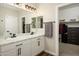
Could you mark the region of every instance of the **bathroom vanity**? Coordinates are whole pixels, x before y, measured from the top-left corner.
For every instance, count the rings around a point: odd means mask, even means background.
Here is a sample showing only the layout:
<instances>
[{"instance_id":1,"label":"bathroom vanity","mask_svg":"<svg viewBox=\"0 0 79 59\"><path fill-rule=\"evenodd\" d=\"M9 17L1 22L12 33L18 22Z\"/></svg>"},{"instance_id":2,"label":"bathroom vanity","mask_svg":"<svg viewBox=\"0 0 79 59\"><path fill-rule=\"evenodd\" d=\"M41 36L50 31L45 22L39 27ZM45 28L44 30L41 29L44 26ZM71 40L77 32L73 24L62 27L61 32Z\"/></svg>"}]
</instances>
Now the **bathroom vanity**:
<instances>
[{"instance_id":1,"label":"bathroom vanity","mask_svg":"<svg viewBox=\"0 0 79 59\"><path fill-rule=\"evenodd\" d=\"M37 35L30 35L26 36L26 35L15 37L17 38L9 38L6 40L0 41L0 55L3 56L33 56L38 54L43 51L44 51L44 38L43 34L41 35L35 34Z\"/></svg>"}]
</instances>

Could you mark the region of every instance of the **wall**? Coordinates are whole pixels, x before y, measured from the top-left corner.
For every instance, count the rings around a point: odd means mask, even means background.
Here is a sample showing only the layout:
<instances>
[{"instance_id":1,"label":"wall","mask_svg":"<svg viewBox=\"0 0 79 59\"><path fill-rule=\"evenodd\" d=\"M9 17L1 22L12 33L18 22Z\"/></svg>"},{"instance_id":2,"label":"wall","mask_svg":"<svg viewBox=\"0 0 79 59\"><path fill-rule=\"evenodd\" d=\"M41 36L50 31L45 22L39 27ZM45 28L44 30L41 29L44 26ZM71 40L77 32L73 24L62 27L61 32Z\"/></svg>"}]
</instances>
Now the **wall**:
<instances>
[{"instance_id":1,"label":"wall","mask_svg":"<svg viewBox=\"0 0 79 59\"><path fill-rule=\"evenodd\" d=\"M75 20L79 21L79 4L77 2L76 4L72 4L61 8L59 10L59 20L65 19L66 21L70 21L70 19L77 19ZM78 23L73 23L75 24L71 23L66 24L70 27L79 27L78 25L79 25Z\"/></svg>"},{"instance_id":2,"label":"wall","mask_svg":"<svg viewBox=\"0 0 79 59\"><path fill-rule=\"evenodd\" d=\"M46 51L54 55L58 55L58 21L56 17L57 17L57 13L56 4L51 3L53 4L49 3L50 4L47 3L45 4L39 4L38 13L38 15L42 15L43 17L44 22L48 22L53 21L51 22L55 21L55 23L53 23L53 36L54 37L50 38L45 37L45 51Z\"/></svg>"},{"instance_id":3,"label":"wall","mask_svg":"<svg viewBox=\"0 0 79 59\"><path fill-rule=\"evenodd\" d=\"M51 3L49 4L40 4L39 6L38 15L42 15L40 14L44 15L43 18L44 18L44 22L53 21L54 21L55 17L55 15L54 17L55 11L54 7ZM52 8L51 9L51 7L52 7ZM52 12L51 13L51 11L52 11ZM50 14L50 15L49 16L49 14Z\"/></svg>"}]
</instances>

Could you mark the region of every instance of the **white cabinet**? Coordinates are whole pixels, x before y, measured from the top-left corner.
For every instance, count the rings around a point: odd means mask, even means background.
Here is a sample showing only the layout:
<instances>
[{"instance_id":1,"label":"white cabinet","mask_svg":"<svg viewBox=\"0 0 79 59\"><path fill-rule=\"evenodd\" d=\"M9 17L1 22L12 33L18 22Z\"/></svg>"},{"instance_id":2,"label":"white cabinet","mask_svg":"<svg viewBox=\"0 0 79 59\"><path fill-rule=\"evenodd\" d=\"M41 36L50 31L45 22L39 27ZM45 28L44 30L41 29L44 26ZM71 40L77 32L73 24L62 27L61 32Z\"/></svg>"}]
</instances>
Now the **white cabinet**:
<instances>
[{"instance_id":1,"label":"white cabinet","mask_svg":"<svg viewBox=\"0 0 79 59\"><path fill-rule=\"evenodd\" d=\"M43 36L40 36L35 38L30 39L32 38L28 39L18 42L12 43L0 46L0 55L3 56L29 56L36 55L43 51L44 49L44 37Z\"/></svg>"},{"instance_id":2,"label":"white cabinet","mask_svg":"<svg viewBox=\"0 0 79 59\"><path fill-rule=\"evenodd\" d=\"M1 55L2 56L17 56L17 55L16 51L17 53L16 49L11 49L13 50L10 50L6 52L2 52Z\"/></svg>"},{"instance_id":3,"label":"white cabinet","mask_svg":"<svg viewBox=\"0 0 79 59\"><path fill-rule=\"evenodd\" d=\"M27 39L29 40L26 40L25 43L24 41L22 46L21 49L22 47L21 51L22 49L21 53L22 51L21 55L24 56L31 56L31 48L32 50L31 44L31 40Z\"/></svg>"},{"instance_id":4,"label":"white cabinet","mask_svg":"<svg viewBox=\"0 0 79 59\"><path fill-rule=\"evenodd\" d=\"M15 44L10 44L6 45L0 46L0 55L3 56L16 56L17 54L17 52Z\"/></svg>"},{"instance_id":5,"label":"white cabinet","mask_svg":"<svg viewBox=\"0 0 79 59\"><path fill-rule=\"evenodd\" d=\"M32 40L32 55L36 55L43 51L44 49L44 37L41 36L33 39Z\"/></svg>"},{"instance_id":6,"label":"white cabinet","mask_svg":"<svg viewBox=\"0 0 79 59\"><path fill-rule=\"evenodd\" d=\"M17 52L16 50L18 56L31 56L31 40L27 40L23 41L23 42L16 45L16 46L17 50L16 48Z\"/></svg>"},{"instance_id":7,"label":"white cabinet","mask_svg":"<svg viewBox=\"0 0 79 59\"><path fill-rule=\"evenodd\" d=\"M14 44L10 44L3 46L1 46L1 55L4 56L30 56L31 54L31 40L25 40L25 41L13 43Z\"/></svg>"}]
</instances>

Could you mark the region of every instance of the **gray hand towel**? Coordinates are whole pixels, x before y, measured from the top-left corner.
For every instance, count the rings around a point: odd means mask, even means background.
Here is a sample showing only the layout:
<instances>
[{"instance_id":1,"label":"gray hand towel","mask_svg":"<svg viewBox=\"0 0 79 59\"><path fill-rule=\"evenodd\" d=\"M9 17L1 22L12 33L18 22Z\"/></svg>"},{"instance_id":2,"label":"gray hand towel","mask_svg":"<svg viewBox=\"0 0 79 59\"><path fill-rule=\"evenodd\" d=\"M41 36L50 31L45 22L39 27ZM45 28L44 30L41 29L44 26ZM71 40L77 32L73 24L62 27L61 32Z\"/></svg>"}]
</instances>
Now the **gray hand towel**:
<instances>
[{"instance_id":1,"label":"gray hand towel","mask_svg":"<svg viewBox=\"0 0 79 59\"><path fill-rule=\"evenodd\" d=\"M49 22L45 23L45 35L46 37L50 37L50 39L53 35L53 31L52 33L53 29L53 23L52 22Z\"/></svg>"}]
</instances>

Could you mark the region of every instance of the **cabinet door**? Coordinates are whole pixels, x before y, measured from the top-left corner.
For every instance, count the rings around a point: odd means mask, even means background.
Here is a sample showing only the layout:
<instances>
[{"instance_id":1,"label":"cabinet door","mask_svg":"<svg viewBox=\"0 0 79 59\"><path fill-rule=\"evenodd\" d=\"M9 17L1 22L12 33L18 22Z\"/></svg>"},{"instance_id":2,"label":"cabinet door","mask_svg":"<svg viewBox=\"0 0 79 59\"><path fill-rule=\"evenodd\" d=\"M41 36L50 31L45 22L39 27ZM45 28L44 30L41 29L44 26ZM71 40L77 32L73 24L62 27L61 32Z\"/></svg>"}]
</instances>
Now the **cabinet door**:
<instances>
[{"instance_id":1,"label":"cabinet door","mask_svg":"<svg viewBox=\"0 0 79 59\"><path fill-rule=\"evenodd\" d=\"M40 52L44 50L44 39L41 37L36 38L32 39L32 55L36 55L40 53Z\"/></svg>"},{"instance_id":2,"label":"cabinet door","mask_svg":"<svg viewBox=\"0 0 79 59\"><path fill-rule=\"evenodd\" d=\"M32 39L32 55L37 55L38 53L38 47L37 49L38 45L37 38L33 38L35 39Z\"/></svg>"},{"instance_id":3,"label":"cabinet door","mask_svg":"<svg viewBox=\"0 0 79 59\"><path fill-rule=\"evenodd\" d=\"M21 47L21 55L24 56L31 56L31 40L28 40L24 41L22 46Z\"/></svg>"},{"instance_id":4,"label":"cabinet door","mask_svg":"<svg viewBox=\"0 0 79 59\"><path fill-rule=\"evenodd\" d=\"M44 37L40 37L39 39L38 37L38 51L40 52L44 50Z\"/></svg>"}]
</instances>

